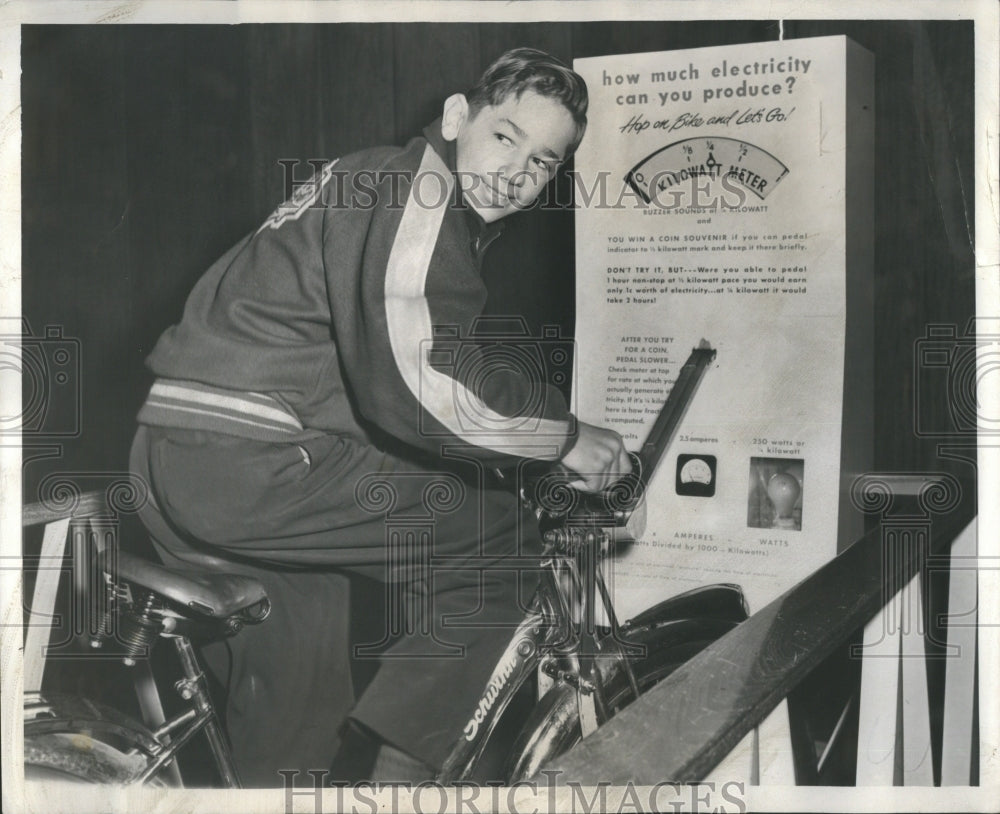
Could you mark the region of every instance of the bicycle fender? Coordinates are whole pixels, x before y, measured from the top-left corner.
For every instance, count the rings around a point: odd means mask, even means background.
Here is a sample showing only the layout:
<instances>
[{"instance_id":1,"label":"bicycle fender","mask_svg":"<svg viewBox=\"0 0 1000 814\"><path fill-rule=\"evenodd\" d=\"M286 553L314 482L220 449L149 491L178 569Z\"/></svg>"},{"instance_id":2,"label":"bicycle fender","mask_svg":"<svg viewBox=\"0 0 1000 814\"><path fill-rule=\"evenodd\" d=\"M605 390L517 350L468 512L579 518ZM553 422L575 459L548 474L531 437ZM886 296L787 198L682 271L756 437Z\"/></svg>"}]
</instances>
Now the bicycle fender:
<instances>
[{"instance_id":1,"label":"bicycle fender","mask_svg":"<svg viewBox=\"0 0 1000 814\"><path fill-rule=\"evenodd\" d=\"M741 606L732 607L731 601L736 597L742 598L742 593L723 590L717 597L729 596L730 606L716 605L716 616L706 615L696 618L668 618L669 614L663 612L658 619L647 619L642 627L633 626L622 644L643 646L645 655L631 663L643 693L653 686L743 620L746 615ZM577 689L563 681L550 689L540 700L525 723L511 751L505 771L505 781L511 782L537 775L543 766L582 739L578 708ZM610 702L631 692L625 671L619 662L603 663L599 661L602 670L605 692Z\"/></svg>"},{"instance_id":2,"label":"bicycle fender","mask_svg":"<svg viewBox=\"0 0 1000 814\"><path fill-rule=\"evenodd\" d=\"M25 704L24 731L26 736L72 731L91 732L95 734L106 733L129 741L147 751L155 751L161 747L147 727L114 708L87 698L57 692L48 693L33 704Z\"/></svg>"},{"instance_id":3,"label":"bicycle fender","mask_svg":"<svg viewBox=\"0 0 1000 814\"><path fill-rule=\"evenodd\" d=\"M146 764L142 756L124 754L84 733L75 732L71 733L27 734L24 740L24 759L26 776L30 777L41 770L50 770L60 776L81 780L86 782L124 785L132 782L140 775Z\"/></svg>"},{"instance_id":4,"label":"bicycle fender","mask_svg":"<svg viewBox=\"0 0 1000 814\"><path fill-rule=\"evenodd\" d=\"M687 619L714 619L737 623L748 618L748 608L740 585L721 583L696 588L669 598L640 613L623 624L622 629L623 633L669 622Z\"/></svg>"}]
</instances>

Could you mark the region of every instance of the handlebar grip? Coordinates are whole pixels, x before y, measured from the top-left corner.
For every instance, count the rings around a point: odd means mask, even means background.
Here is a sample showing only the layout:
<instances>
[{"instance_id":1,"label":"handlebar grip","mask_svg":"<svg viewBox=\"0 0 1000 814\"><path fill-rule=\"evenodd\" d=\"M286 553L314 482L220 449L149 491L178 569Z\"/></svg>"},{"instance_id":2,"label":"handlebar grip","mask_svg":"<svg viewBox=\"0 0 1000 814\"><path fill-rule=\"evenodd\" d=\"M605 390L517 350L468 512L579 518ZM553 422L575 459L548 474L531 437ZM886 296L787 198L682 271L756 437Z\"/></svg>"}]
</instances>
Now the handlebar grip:
<instances>
[{"instance_id":1,"label":"handlebar grip","mask_svg":"<svg viewBox=\"0 0 1000 814\"><path fill-rule=\"evenodd\" d=\"M586 492L571 485L579 479L579 475L560 464L554 466L550 464L539 476L526 476L521 489L522 501L548 526L562 522L568 518L575 518L604 525L622 526L626 523L631 512L643 498L644 484L641 459L634 453L629 453L633 470L600 492Z\"/></svg>"}]
</instances>

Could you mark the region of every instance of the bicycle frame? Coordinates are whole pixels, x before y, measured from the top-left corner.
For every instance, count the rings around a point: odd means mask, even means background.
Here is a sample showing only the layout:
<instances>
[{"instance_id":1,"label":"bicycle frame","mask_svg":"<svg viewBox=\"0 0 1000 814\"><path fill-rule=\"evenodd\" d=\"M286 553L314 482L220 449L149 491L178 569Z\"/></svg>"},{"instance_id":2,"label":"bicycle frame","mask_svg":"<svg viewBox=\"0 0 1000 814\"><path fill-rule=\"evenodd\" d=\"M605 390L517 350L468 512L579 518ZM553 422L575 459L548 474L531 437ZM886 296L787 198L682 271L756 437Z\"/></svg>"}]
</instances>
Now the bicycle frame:
<instances>
[{"instance_id":1,"label":"bicycle frame","mask_svg":"<svg viewBox=\"0 0 1000 814\"><path fill-rule=\"evenodd\" d=\"M241 788L241 783L228 742L220 727L214 707L210 698L206 679L200 668L192 646L186 636L171 636L185 676L175 684L175 688L181 697L192 702L192 706L165 723L152 734L157 742L163 745L162 751L155 755L155 760L136 781L140 783L146 782L170 762L173 758L195 735L204 730L223 784L229 788Z\"/></svg>"},{"instance_id":2,"label":"bicycle frame","mask_svg":"<svg viewBox=\"0 0 1000 814\"><path fill-rule=\"evenodd\" d=\"M601 590L605 610L612 622L609 636L598 639L594 623L593 596L584 593L581 602L574 609L575 599L588 589L589 582L581 573L581 562L586 556L561 556L550 545L543 556L541 581L531 603L531 609L514 631L460 737L449 754L437 778L438 782L449 783L468 775L479 759L508 706L527 680L538 674L540 696L556 678L575 685L584 705L593 697L598 711L598 719L603 718L600 670L596 668L596 658L604 653L600 639L614 640L617 627L606 590ZM618 646L606 655L628 664ZM603 584L599 559L595 564L596 584ZM559 661L566 661L568 669L558 669ZM588 641L595 645L593 652L586 649Z\"/></svg>"},{"instance_id":3,"label":"bicycle frame","mask_svg":"<svg viewBox=\"0 0 1000 814\"><path fill-rule=\"evenodd\" d=\"M557 679L568 683L576 689L582 733L587 735L609 718L599 659L609 659L621 665L635 699L641 692L628 658L644 655L623 639L604 576L602 563L616 535L613 531L625 525L689 406L706 369L716 353L704 340L687 359L640 452L633 456L633 474L602 494L589 496L568 489L564 475L544 483L551 472L525 482L519 490L523 503L534 512L545 543L541 581L526 618L518 625L499 660L474 711L438 773L437 782L449 783L467 776L473 770L505 710L526 681L537 672L539 680L539 698ZM599 596L606 620L606 634L598 635L596 608ZM561 659L569 669L556 666Z\"/></svg>"},{"instance_id":4,"label":"bicycle frame","mask_svg":"<svg viewBox=\"0 0 1000 814\"><path fill-rule=\"evenodd\" d=\"M108 598L99 629L91 640L92 647L101 647L105 639L113 639L123 648L122 659L127 666L134 666L137 658L147 656L159 638L171 639L177 654L183 676L172 685L179 696L191 704L152 731L94 703L78 710L70 697L38 693L25 699L25 728L38 736L65 731L68 721L78 728L111 736L126 745L125 758L142 755L141 769L131 772L127 782L144 784L166 771L172 772L174 781L179 783L180 777L173 760L194 736L204 731L222 783L227 788L241 788L241 782L233 757L210 696L207 681L188 636L216 635L234 620L201 620L179 614L165 607L154 591L115 580L106 586Z\"/></svg>"},{"instance_id":5,"label":"bicycle frame","mask_svg":"<svg viewBox=\"0 0 1000 814\"><path fill-rule=\"evenodd\" d=\"M586 735L610 717L605 700L600 659L619 663L629 680L635 699L639 697L639 689L629 663L629 657L641 656L645 653L619 636L621 631L604 577L603 562L611 543L611 534L605 529L589 526L584 530L577 526L576 535L584 542L571 551L565 551L565 541L547 543L542 556L540 582L528 613L515 630L496 666L477 705L437 777L438 782L450 783L467 776L474 768L507 708L527 680L537 674L539 699L557 680L566 682L576 689L583 731ZM598 626L596 612L598 596L607 624Z\"/></svg>"}]
</instances>

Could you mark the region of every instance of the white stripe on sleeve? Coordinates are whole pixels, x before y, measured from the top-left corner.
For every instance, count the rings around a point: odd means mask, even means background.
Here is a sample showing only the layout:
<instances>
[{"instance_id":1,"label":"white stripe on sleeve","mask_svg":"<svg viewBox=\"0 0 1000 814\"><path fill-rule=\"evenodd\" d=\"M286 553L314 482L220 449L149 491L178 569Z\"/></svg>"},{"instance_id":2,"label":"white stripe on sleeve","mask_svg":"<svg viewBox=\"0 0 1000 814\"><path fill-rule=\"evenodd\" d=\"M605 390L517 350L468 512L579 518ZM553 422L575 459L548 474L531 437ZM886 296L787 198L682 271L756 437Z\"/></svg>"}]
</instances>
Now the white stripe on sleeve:
<instances>
[{"instance_id":1,"label":"white stripe on sleeve","mask_svg":"<svg viewBox=\"0 0 1000 814\"><path fill-rule=\"evenodd\" d=\"M529 416L506 417L493 410L460 382L430 365L429 354L433 341L431 314L425 294L425 286L431 259L454 186L450 171L430 145L425 150L414 184L418 184L424 174L435 179L423 196L410 194L389 256L385 281L385 304L389 338L396 364L405 383L421 404L453 435L475 445L501 451L508 454L547 459L556 458L567 431L566 422ZM447 195L441 195L441 178L447 186ZM439 203L431 208L426 199Z\"/></svg>"}]
</instances>

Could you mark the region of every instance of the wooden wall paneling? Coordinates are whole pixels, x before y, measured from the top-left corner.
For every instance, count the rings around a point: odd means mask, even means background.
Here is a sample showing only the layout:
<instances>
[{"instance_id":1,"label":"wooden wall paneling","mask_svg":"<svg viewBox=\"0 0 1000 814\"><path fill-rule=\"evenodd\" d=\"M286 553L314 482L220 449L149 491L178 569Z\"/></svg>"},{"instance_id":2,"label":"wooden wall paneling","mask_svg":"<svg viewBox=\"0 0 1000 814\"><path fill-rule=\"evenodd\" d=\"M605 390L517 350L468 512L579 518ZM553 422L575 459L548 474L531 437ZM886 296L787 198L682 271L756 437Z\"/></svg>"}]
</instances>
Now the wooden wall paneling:
<instances>
[{"instance_id":1,"label":"wooden wall paneling","mask_svg":"<svg viewBox=\"0 0 1000 814\"><path fill-rule=\"evenodd\" d=\"M113 452L107 448L109 430L123 417L118 404L131 360L126 350L130 344L126 232L130 205L125 176L126 132L120 113L123 93L121 51L114 28L30 27L22 28L22 203L22 309L36 335L45 336L46 327L57 328L79 353L80 371L63 387L53 384L45 429L61 431L72 430L78 414L79 437L62 437L63 455L25 471L24 500L36 500L35 489L44 470L103 470L115 467ZM25 378L24 405L28 410L42 395L29 378Z\"/></svg>"},{"instance_id":2,"label":"wooden wall paneling","mask_svg":"<svg viewBox=\"0 0 1000 814\"><path fill-rule=\"evenodd\" d=\"M245 191L248 162L254 160L249 132L253 130L253 108L247 109L244 51L246 34L242 29L217 26L187 26L179 36L182 51L176 55L181 62L179 85L181 96L179 121L184 130L173 134L173 142L186 141L187 145L176 147L170 163L176 166L193 161L196 170L183 176L188 188L178 193L181 200L192 205L189 226L192 251L197 250L212 261L248 229L257 225Z\"/></svg>"},{"instance_id":3,"label":"wooden wall paneling","mask_svg":"<svg viewBox=\"0 0 1000 814\"><path fill-rule=\"evenodd\" d=\"M924 331L924 302L934 284L926 274L925 261L932 254L936 216L925 204L932 196L926 177L916 169L924 164L916 133L912 32L896 28L877 41L876 47L885 51L886 40L891 38L892 58L882 60L880 73L885 77L880 98L876 98L881 126L877 144L876 194L879 199L876 218L875 267L883 273L876 283L876 342L882 350L880 358L886 376L876 374L876 380L893 387L893 392L876 393L876 402L887 407L884 416L907 417L911 414L916 395L912 369L912 344ZM895 463L906 468L919 468L919 458L914 457L912 421L890 421L886 429L886 469Z\"/></svg>"},{"instance_id":4,"label":"wooden wall paneling","mask_svg":"<svg viewBox=\"0 0 1000 814\"><path fill-rule=\"evenodd\" d=\"M962 284L974 283L974 260L975 202L973 177L974 65L972 60L955 59L956 54L968 53L973 47L973 25L971 21L956 24L931 26L921 21L912 21L909 25L913 40L914 97L918 140L923 146L922 171L932 186L937 206L931 210L941 222L945 240L939 243L939 254L949 262L942 268L943 274L952 277L952 285L941 285L940 296L931 297L928 317L933 318L938 312L947 319L949 306L954 303L956 290L962 294Z\"/></svg>"},{"instance_id":5,"label":"wooden wall paneling","mask_svg":"<svg viewBox=\"0 0 1000 814\"><path fill-rule=\"evenodd\" d=\"M479 45L483 69L503 53L513 48L524 47L534 48L547 52L570 66L574 57L571 25L563 23L520 23L506 24L484 23L478 26Z\"/></svg>"},{"instance_id":6,"label":"wooden wall paneling","mask_svg":"<svg viewBox=\"0 0 1000 814\"><path fill-rule=\"evenodd\" d=\"M344 24L322 26L318 31L318 70L314 97L320 113L319 156L331 158L361 149L398 143L395 110L393 39L393 26L388 24Z\"/></svg>"},{"instance_id":7,"label":"wooden wall paneling","mask_svg":"<svg viewBox=\"0 0 1000 814\"><path fill-rule=\"evenodd\" d=\"M956 24L932 24L914 21L908 24L912 53L912 102L914 126L909 139L917 148L911 169L912 185L923 201L914 239L922 253L912 271L923 278L922 298L917 305L918 322L913 328L910 356L914 372L913 397L920 410L924 427L952 427L952 408L966 406L975 414L975 395L966 389L963 405L955 405L959 397L942 386L928 387L928 372L915 357L915 342L926 335L929 328L952 326L960 337L974 311L974 193L970 175L964 184L958 144L962 143L971 159L973 132L972 120L962 123L955 119L945 89L945 75L955 73L962 59L936 60L928 42ZM968 471L964 465L948 461L938 448L942 439L923 436L915 439L914 449L920 453L919 466L925 469L950 469L961 475ZM971 95L974 84L970 75L967 87L956 95ZM974 432L965 435L964 442L974 447L976 441ZM970 24L966 52L972 52L972 33Z\"/></svg>"},{"instance_id":8,"label":"wooden wall paneling","mask_svg":"<svg viewBox=\"0 0 1000 814\"><path fill-rule=\"evenodd\" d=\"M923 337L931 327L955 330L957 342L962 342L975 306L975 233L974 134L974 67L972 59L955 59L956 55L973 52L973 27L970 21L948 23L909 22L913 45L915 140L923 148L913 173L921 177L927 200L924 207L927 248L920 271L928 281L922 306ZM967 429L963 435L952 439L969 447L964 456L975 462L976 432L965 421L974 422L978 408L973 375L957 376L954 381L965 385L950 393L939 387L927 387L930 370L916 368L915 396L920 402L923 425ZM947 460L947 454L937 450L940 438L922 439L923 465L951 470L960 476L969 470L967 464ZM923 360L917 357L914 362L919 366Z\"/></svg>"},{"instance_id":9,"label":"wooden wall paneling","mask_svg":"<svg viewBox=\"0 0 1000 814\"><path fill-rule=\"evenodd\" d=\"M307 160L321 157L320 38L318 26L290 24L266 25L254 24L241 26L246 46L244 71L249 110L250 165L247 169L253 186L254 222L259 223L279 204L287 198L286 171L278 161L295 160L301 162L294 175L295 180L305 180L313 174Z\"/></svg>"},{"instance_id":10,"label":"wooden wall paneling","mask_svg":"<svg viewBox=\"0 0 1000 814\"><path fill-rule=\"evenodd\" d=\"M209 265L252 226L249 198L249 116L242 72L242 35L239 29L192 26L155 26L126 33L129 155L129 185L131 200L130 240L136 277L134 292L136 307L145 321L140 345L146 354L164 329L179 320L184 302L194 283Z\"/></svg>"},{"instance_id":11,"label":"wooden wall paneling","mask_svg":"<svg viewBox=\"0 0 1000 814\"><path fill-rule=\"evenodd\" d=\"M583 22L573 24L574 57L578 58L619 53L638 53L677 49L683 49L772 40L778 39L778 21L730 20L681 21L655 20L628 22Z\"/></svg>"},{"instance_id":12,"label":"wooden wall paneling","mask_svg":"<svg viewBox=\"0 0 1000 814\"><path fill-rule=\"evenodd\" d=\"M473 85L484 65L479 52L478 28L475 24L449 23L445 24L398 24L393 27L394 61L394 84L397 143L402 143L419 134L422 128L441 115L442 106L446 98L455 92L463 92Z\"/></svg>"},{"instance_id":13,"label":"wooden wall paneling","mask_svg":"<svg viewBox=\"0 0 1000 814\"><path fill-rule=\"evenodd\" d=\"M948 423L947 393L921 389L915 375L915 345L931 323L954 323L960 332L974 312L974 272L965 241L971 240L972 202L973 64L962 56L973 50L971 23L932 21L905 24L894 22L799 21L786 23L786 37L845 34L876 55L876 152L875 329L876 383L875 402L876 468L884 470L939 470L950 466L936 455L939 438L919 437L913 415L919 397L921 414L940 427Z\"/></svg>"}]
</instances>

